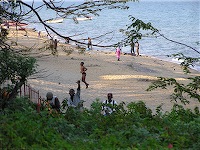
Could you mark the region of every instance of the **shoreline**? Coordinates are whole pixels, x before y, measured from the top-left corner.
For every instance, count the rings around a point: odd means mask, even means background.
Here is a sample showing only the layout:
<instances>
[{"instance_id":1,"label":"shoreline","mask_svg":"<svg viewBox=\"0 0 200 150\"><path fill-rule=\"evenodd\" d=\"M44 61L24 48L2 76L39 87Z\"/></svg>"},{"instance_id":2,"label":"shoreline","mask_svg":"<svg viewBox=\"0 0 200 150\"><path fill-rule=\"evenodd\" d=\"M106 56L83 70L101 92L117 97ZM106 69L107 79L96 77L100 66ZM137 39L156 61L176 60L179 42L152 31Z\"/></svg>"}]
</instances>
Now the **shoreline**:
<instances>
[{"instance_id":1,"label":"shoreline","mask_svg":"<svg viewBox=\"0 0 200 150\"><path fill-rule=\"evenodd\" d=\"M81 82L81 99L85 101L84 106L86 107L90 107L91 103L97 99L100 101L104 101L107 97L108 92L113 92L113 99L117 101L118 103L123 102L127 103L134 102L141 100L146 103L147 107L148 107L155 111L156 107L163 103L163 111L169 111L173 105L170 101L170 95L173 90L170 86L168 90L157 89L151 92L145 91L153 80L154 81L159 76L174 78L183 83L187 83L188 75L185 75L178 64L172 63L148 56L143 55L138 57L126 55L121 55L121 60L117 61L116 57L114 52L107 52L91 50L82 53L76 48L67 44L62 44L58 44L59 56L50 56L43 58L37 58L37 62L39 65L38 70L46 70L44 77L35 79L29 79L28 82L33 88L39 90L42 97L45 98L46 93L50 91L54 93L59 99L61 101L68 96L68 92L70 88L77 88L75 82L81 78L80 69L79 65L81 61L85 61L85 66L88 68L86 80L90 85L88 89L85 89L85 85ZM24 36L23 33L18 33L18 37L22 37L17 41L27 46L34 45L43 45L43 42L48 38L37 38L37 31L28 30L28 36ZM73 49L73 52L69 56L65 53L60 45ZM187 105L188 108L193 108L199 105L199 102L191 101L191 104ZM195 70L190 70L193 72L188 76L195 76L199 75L199 72ZM11 39L17 39L14 37L10 36Z\"/></svg>"},{"instance_id":2,"label":"shoreline","mask_svg":"<svg viewBox=\"0 0 200 150\"><path fill-rule=\"evenodd\" d=\"M140 54L141 56L154 58L157 59L164 61L171 62L169 63L174 63L179 65L182 62L178 60L173 58L169 59L171 57L162 56L154 56L150 55ZM30 32L35 32L34 37L37 38L37 35L39 31L41 32L41 38L44 39L49 40L49 36L48 38L46 31L39 30L38 30L34 28L27 27L23 28L29 31L29 32L32 31ZM58 39L60 44L63 45L67 44L68 45L74 49L78 49L78 46L76 44L68 43L68 44L64 42L64 39L60 39L60 41L58 37ZM104 50L94 49L93 47L93 51L101 52L105 53L114 52L114 50ZM189 68L197 71L200 72L200 63L198 67L196 64L193 68L192 66ZM85 47L79 47L82 49L86 49L87 45L83 46ZM53 39L55 36L57 39L57 35L52 35ZM11 27L13 31L14 29L15 31L15 27ZM128 53L130 52L122 52L124 53ZM88 51L86 50L85 50L86 52ZM20 30L23 31L25 30ZM123 47L122 50L123 51ZM135 57L134 55L133 57Z\"/></svg>"},{"instance_id":3,"label":"shoreline","mask_svg":"<svg viewBox=\"0 0 200 150\"><path fill-rule=\"evenodd\" d=\"M149 57L165 61L177 64L179 64L182 62L178 60L173 58L169 59L170 57L162 56L155 56L143 54L141 54L142 56ZM94 49L92 50L103 52L109 53L110 52L114 52L114 50L101 50L92 48ZM190 66L192 67L189 68L197 71L200 72L200 63L199 66L195 65L195 67ZM77 48L76 44L69 43L70 46L74 48ZM64 42L64 38L63 40L62 38L60 43L65 44L67 43ZM44 35L47 34L45 31L40 31L43 32ZM34 30L37 32L39 32L39 30ZM84 46L85 49L86 49L85 47L87 47L87 45ZM130 52L122 52L124 53L128 53ZM83 48L82 46L81 48ZM123 47L122 50L123 51Z\"/></svg>"}]
</instances>

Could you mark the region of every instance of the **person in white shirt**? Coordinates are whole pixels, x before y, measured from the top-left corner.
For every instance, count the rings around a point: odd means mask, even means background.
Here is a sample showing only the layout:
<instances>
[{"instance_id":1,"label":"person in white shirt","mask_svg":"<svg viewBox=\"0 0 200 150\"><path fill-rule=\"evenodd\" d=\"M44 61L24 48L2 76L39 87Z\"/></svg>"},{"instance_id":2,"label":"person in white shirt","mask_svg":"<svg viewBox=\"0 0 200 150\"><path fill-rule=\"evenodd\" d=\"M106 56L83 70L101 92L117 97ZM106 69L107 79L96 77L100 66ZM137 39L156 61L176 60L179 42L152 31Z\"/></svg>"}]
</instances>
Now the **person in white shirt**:
<instances>
[{"instance_id":1,"label":"person in white shirt","mask_svg":"<svg viewBox=\"0 0 200 150\"><path fill-rule=\"evenodd\" d=\"M104 101L102 105L103 105L102 108L103 113L104 115L108 115L112 113L114 113L112 112L116 110L113 108L113 107L118 104L117 103L115 100L112 100L113 96L113 94L112 93L108 93L107 96L107 100Z\"/></svg>"},{"instance_id":2,"label":"person in white shirt","mask_svg":"<svg viewBox=\"0 0 200 150\"><path fill-rule=\"evenodd\" d=\"M139 48L140 46L138 41L136 41L134 47L135 45L136 51L136 56L140 56L139 52Z\"/></svg>"}]
</instances>

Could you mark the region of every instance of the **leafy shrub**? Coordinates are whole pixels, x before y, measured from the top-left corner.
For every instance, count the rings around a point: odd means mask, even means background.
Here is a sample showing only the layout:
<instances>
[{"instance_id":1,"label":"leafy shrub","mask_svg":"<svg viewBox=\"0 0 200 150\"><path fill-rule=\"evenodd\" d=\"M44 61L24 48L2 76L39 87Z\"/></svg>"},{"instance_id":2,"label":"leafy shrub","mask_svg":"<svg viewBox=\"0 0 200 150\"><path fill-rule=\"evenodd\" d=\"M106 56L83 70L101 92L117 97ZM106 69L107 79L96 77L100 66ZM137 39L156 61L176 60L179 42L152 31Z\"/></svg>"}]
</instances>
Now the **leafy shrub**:
<instances>
[{"instance_id":1,"label":"leafy shrub","mask_svg":"<svg viewBox=\"0 0 200 150\"><path fill-rule=\"evenodd\" d=\"M78 110L70 108L63 114L58 114L50 113L47 109L43 109L40 113L36 113L35 106L26 99L16 99L15 104L14 103L4 111L0 117L0 144L3 149L73 149L129 149L168 149L168 147L172 147L176 149L198 149L200 141L200 133L199 135L200 125L199 108L197 108L195 112L189 109L185 109L179 105L175 105L170 112L161 113L161 106L158 106L157 111L153 116L151 109L147 108L144 102L133 102L127 105L127 109L121 104L116 107L116 112L108 116L103 116L101 113L101 104L98 100L92 104L90 109L85 109L81 112Z\"/></svg>"}]
</instances>

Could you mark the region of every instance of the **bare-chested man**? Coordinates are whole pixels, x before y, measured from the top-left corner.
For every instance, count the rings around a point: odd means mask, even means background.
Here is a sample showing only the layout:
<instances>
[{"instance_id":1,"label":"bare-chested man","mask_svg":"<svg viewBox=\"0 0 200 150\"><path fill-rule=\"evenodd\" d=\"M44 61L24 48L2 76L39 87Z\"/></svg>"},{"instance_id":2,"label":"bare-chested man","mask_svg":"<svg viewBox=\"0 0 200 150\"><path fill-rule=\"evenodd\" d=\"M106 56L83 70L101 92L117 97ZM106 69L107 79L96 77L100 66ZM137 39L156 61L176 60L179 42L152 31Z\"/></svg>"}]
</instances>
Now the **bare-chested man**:
<instances>
[{"instance_id":1,"label":"bare-chested man","mask_svg":"<svg viewBox=\"0 0 200 150\"><path fill-rule=\"evenodd\" d=\"M84 82L86 86L87 89L89 84L85 81L86 77L86 73L87 69L84 65L84 62L81 62L80 65L80 73L82 73L82 82Z\"/></svg>"}]
</instances>

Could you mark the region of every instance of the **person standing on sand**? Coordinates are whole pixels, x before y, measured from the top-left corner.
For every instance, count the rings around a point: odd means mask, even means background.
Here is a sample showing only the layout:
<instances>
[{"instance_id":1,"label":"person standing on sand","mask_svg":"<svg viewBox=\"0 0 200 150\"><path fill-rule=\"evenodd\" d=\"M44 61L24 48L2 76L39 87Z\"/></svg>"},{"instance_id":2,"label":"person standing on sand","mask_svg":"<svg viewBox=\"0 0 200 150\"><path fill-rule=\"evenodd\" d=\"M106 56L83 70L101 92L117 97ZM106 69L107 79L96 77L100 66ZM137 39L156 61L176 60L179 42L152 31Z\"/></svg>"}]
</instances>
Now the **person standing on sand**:
<instances>
[{"instance_id":1,"label":"person standing on sand","mask_svg":"<svg viewBox=\"0 0 200 150\"><path fill-rule=\"evenodd\" d=\"M55 51L57 50L58 40L56 38L54 41L54 46L53 47Z\"/></svg>"},{"instance_id":2,"label":"person standing on sand","mask_svg":"<svg viewBox=\"0 0 200 150\"><path fill-rule=\"evenodd\" d=\"M134 56L135 56L135 52L134 49L135 43L134 45L133 39L130 44L131 48L131 55Z\"/></svg>"},{"instance_id":3,"label":"person standing on sand","mask_svg":"<svg viewBox=\"0 0 200 150\"><path fill-rule=\"evenodd\" d=\"M137 40L135 43L136 52L136 56L140 56L139 51L139 42Z\"/></svg>"},{"instance_id":4,"label":"person standing on sand","mask_svg":"<svg viewBox=\"0 0 200 150\"><path fill-rule=\"evenodd\" d=\"M116 54L118 62L120 59L121 50L119 46L116 48Z\"/></svg>"},{"instance_id":5,"label":"person standing on sand","mask_svg":"<svg viewBox=\"0 0 200 150\"><path fill-rule=\"evenodd\" d=\"M38 38L41 38L41 31L38 31Z\"/></svg>"},{"instance_id":6,"label":"person standing on sand","mask_svg":"<svg viewBox=\"0 0 200 150\"><path fill-rule=\"evenodd\" d=\"M84 65L84 62L81 62L80 65L80 73L82 73L82 82L84 82L86 86L87 89L89 84L85 81L86 79L86 73L87 69Z\"/></svg>"},{"instance_id":7,"label":"person standing on sand","mask_svg":"<svg viewBox=\"0 0 200 150\"><path fill-rule=\"evenodd\" d=\"M90 50L90 47L92 51L92 44L91 39L92 38L88 37L88 50Z\"/></svg>"}]
</instances>

